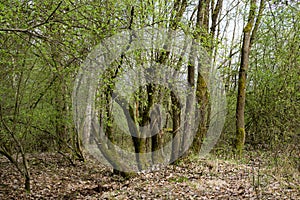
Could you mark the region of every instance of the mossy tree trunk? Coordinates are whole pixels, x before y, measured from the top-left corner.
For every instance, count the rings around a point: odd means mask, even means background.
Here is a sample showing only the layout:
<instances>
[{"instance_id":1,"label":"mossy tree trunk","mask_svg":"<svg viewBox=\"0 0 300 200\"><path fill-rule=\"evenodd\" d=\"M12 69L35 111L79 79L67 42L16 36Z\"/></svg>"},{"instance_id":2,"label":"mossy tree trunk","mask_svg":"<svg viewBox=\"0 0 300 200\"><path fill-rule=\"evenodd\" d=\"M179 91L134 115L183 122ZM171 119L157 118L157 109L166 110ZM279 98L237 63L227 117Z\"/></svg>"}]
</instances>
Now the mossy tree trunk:
<instances>
[{"instance_id":1,"label":"mossy tree trunk","mask_svg":"<svg viewBox=\"0 0 300 200\"><path fill-rule=\"evenodd\" d=\"M208 89L205 78L199 73L198 75L197 84L197 88L196 97L197 97L200 108L199 110L200 118L199 116L200 121L199 123L198 130L192 144L193 150L195 153L199 153L204 139L206 135L207 131L208 116L209 102L209 96Z\"/></svg>"},{"instance_id":2,"label":"mossy tree trunk","mask_svg":"<svg viewBox=\"0 0 300 200\"><path fill-rule=\"evenodd\" d=\"M215 48L213 39L214 40L216 29L218 22L218 17L221 12L223 0L218 0L215 5L215 1L207 0L199 0L196 22L196 31L194 36L197 41L202 42L200 43L208 53L209 56L211 56L214 48ZM207 79L208 74L209 66L204 66L209 64L202 61L199 63L196 87L196 97L198 101L199 106L200 120L198 130L194 138L192 146L193 152L197 153L200 151L202 144L207 132L207 126L209 122L209 103L208 78ZM213 11L210 15L210 8ZM209 26L210 22L211 21L211 26ZM211 14L211 20L210 19Z\"/></svg>"},{"instance_id":3,"label":"mossy tree trunk","mask_svg":"<svg viewBox=\"0 0 300 200\"><path fill-rule=\"evenodd\" d=\"M238 87L237 103L236 110L236 134L235 147L237 155L241 157L244 147L246 135L245 128L245 122L244 115L245 111L246 89L246 85L247 71L249 67L249 58L252 44L261 19L262 14L264 7L264 0L261 0L260 5L259 11L256 15L257 0L250 0L250 8L249 12L248 21L243 31L244 33L243 37L243 41L241 53L241 61L239 70ZM256 17L256 22L255 20ZM255 21L255 26L254 24Z\"/></svg>"}]
</instances>

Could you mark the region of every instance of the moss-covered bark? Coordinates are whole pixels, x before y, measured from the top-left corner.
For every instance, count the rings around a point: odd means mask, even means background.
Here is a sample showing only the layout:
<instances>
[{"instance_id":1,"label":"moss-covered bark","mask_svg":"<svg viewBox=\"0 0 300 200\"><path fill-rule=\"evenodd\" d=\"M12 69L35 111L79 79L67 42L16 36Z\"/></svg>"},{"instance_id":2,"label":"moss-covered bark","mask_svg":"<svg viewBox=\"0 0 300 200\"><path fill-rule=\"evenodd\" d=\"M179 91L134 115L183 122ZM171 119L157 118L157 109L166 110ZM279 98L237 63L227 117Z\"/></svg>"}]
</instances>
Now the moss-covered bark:
<instances>
[{"instance_id":1,"label":"moss-covered bark","mask_svg":"<svg viewBox=\"0 0 300 200\"><path fill-rule=\"evenodd\" d=\"M246 134L246 133L244 128L239 128L237 132L236 139L236 151L238 155L241 155L243 151L244 147L245 140Z\"/></svg>"},{"instance_id":2,"label":"moss-covered bark","mask_svg":"<svg viewBox=\"0 0 300 200\"><path fill-rule=\"evenodd\" d=\"M207 125L209 102L209 97L208 88L206 82L206 81L203 76L199 73L198 76L197 84L197 88L196 97L197 97L200 108L199 110L200 116L200 120L198 130L195 137L193 141L193 150L195 153L199 153L204 139L207 132Z\"/></svg>"},{"instance_id":3,"label":"moss-covered bark","mask_svg":"<svg viewBox=\"0 0 300 200\"><path fill-rule=\"evenodd\" d=\"M257 8L256 1L258 0L251 0L250 4L250 8L249 12L248 21L243 31L244 31L243 41L241 53L241 61L239 70L238 87L237 103L236 110L236 134L235 147L238 155L241 156L244 148L245 139L246 135L245 128L245 123L244 114L245 110L246 90L246 81L247 71L249 67L249 59L251 47L254 39L255 34L257 30L264 7L264 0L261 0L258 14L256 15L256 6ZM257 19L254 25L255 18Z\"/></svg>"}]
</instances>

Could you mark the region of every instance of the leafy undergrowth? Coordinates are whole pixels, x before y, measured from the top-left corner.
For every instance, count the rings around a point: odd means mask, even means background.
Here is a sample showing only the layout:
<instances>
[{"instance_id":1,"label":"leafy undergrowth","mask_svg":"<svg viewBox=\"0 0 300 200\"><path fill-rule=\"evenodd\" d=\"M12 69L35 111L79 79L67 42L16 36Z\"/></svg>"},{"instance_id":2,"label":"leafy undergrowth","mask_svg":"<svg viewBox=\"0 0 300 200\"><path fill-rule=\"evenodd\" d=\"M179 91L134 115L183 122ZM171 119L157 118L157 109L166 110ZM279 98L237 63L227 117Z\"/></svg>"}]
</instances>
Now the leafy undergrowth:
<instances>
[{"instance_id":1,"label":"leafy undergrowth","mask_svg":"<svg viewBox=\"0 0 300 200\"><path fill-rule=\"evenodd\" d=\"M86 162L77 162L75 167L70 165L61 155L48 153L47 154L31 155L30 158L32 181L32 193L26 194L23 185L24 181L20 175L13 167L6 158L0 156L0 165L1 169L0 180L0 199L300 199L300 186L299 173L298 169L292 172L278 173L277 169L268 166L258 157L242 161L226 160L214 158L202 159L191 157L185 159L181 161L176 165L169 166L146 173L141 173L127 180L112 174L111 170L95 161L89 158Z\"/></svg>"}]
</instances>

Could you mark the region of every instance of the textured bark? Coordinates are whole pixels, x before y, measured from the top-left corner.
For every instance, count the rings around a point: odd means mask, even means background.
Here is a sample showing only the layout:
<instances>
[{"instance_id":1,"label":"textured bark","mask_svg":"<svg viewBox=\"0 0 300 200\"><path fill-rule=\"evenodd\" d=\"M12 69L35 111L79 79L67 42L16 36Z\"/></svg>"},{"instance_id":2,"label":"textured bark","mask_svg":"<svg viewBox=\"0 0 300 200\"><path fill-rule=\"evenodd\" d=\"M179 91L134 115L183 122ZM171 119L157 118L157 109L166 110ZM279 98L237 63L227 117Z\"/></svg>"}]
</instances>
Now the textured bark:
<instances>
[{"instance_id":1,"label":"textured bark","mask_svg":"<svg viewBox=\"0 0 300 200\"><path fill-rule=\"evenodd\" d=\"M248 20L248 22L244 29L244 33L243 40L241 55L241 62L239 71L238 86L237 106L236 109L236 140L235 147L237 151L237 152L240 156L244 147L245 139L245 123L244 119L245 105L245 101L246 79L246 71L248 70L249 64L250 45L251 33L254 21L254 17L255 17L254 11L256 3L256 0L251 0L250 10Z\"/></svg>"},{"instance_id":2,"label":"textured bark","mask_svg":"<svg viewBox=\"0 0 300 200\"><path fill-rule=\"evenodd\" d=\"M251 46L253 42L255 34L258 28L264 7L264 0L261 0L260 5L259 11L257 15L257 18L254 26L254 23L256 15L256 6L257 0L251 0L250 4L250 8L249 12L248 21L243 31L244 32L242 48L241 53L241 61L239 70L238 87L238 91L236 111L236 136L235 147L238 155L241 156L244 148L245 140L246 136L245 127L245 123L244 114L245 110L246 90L246 85L247 71L249 67L249 58L250 54Z\"/></svg>"},{"instance_id":3,"label":"textured bark","mask_svg":"<svg viewBox=\"0 0 300 200\"><path fill-rule=\"evenodd\" d=\"M197 97L200 108L199 110L200 116L200 120L198 130L196 134L195 138L193 141L193 150L195 153L199 153L201 148L201 146L207 132L208 115L209 103L209 97L208 90L206 82L206 80L199 72L197 82L197 88L196 97Z\"/></svg>"},{"instance_id":4,"label":"textured bark","mask_svg":"<svg viewBox=\"0 0 300 200\"><path fill-rule=\"evenodd\" d=\"M214 44L214 40L216 33L216 29L218 22L218 16L220 15L222 8L223 0L217 0L217 3L213 0L199 0L198 7L196 25L196 29L195 38L205 49L208 53L208 55L212 55L213 49L215 48ZM200 151L202 144L207 132L207 127L209 123L210 112L209 96L208 85L207 81L208 81L209 66L205 66L209 63L204 63L200 61L200 65L198 66L198 70L196 88L196 96L200 107L199 112L200 113L199 124L198 130L194 138L192 146L193 152L197 153ZM211 19L211 25L209 28L209 19ZM210 8L211 10L211 18L210 15Z\"/></svg>"},{"instance_id":5,"label":"textured bark","mask_svg":"<svg viewBox=\"0 0 300 200\"><path fill-rule=\"evenodd\" d=\"M173 124L172 139L173 137L172 145L171 162L173 162L177 159L179 158L180 148L180 137L178 136L180 129L180 115L181 111L180 107L180 103L176 96L173 92L171 92L172 110L172 115L173 113L172 120Z\"/></svg>"},{"instance_id":6,"label":"textured bark","mask_svg":"<svg viewBox=\"0 0 300 200\"><path fill-rule=\"evenodd\" d=\"M199 121L200 119L198 130L195 136L192 144L192 148L193 152L197 153L200 151L202 142L204 137L206 133L208 106L208 90L205 77L206 71L207 66L203 66L200 60L200 66L198 66L198 71L196 89L196 95L200 108L199 113L200 111L200 116ZM202 43L200 44L207 48L205 49L210 51L211 46L208 41L209 35L209 10L210 0L199 0L197 15L196 28L197 31L194 38Z\"/></svg>"}]
</instances>

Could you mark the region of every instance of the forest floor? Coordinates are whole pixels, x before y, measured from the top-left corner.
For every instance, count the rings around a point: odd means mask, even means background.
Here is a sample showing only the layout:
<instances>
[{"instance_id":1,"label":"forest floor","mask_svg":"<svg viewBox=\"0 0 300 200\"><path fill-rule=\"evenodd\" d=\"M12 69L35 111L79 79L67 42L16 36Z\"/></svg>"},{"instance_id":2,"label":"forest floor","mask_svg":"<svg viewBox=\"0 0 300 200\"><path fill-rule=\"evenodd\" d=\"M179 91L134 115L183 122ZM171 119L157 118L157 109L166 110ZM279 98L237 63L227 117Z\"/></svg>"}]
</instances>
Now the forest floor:
<instances>
[{"instance_id":1,"label":"forest floor","mask_svg":"<svg viewBox=\"0 0 300 200\"><path fill-rule=\"evenodd\" d=\"M266 161L258 155L247 156L242 160L227 159L227 160L211 156L206 159L201 159L194 157L186 158L175 165L168 166L161 169L145 173L141 173L129 179L124 179L118 176L112 174L112 170L89 158L86 162L77 162L75 167L71 165L64 157L58 154L50 153L41 153L43 154L30 155L30 169L32 178L31 185L31 193L27 194L24 189L24 181L21 176L10 163L7 159L2 156L0 158L0 199L281 199L300 199L300 186L299 169L287 167L284 168L280 167L281 161L276 164L272 164Z\"/></svg>"}]
</instances>

